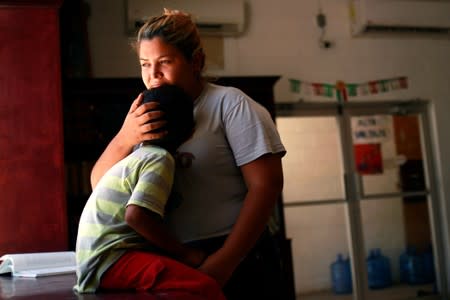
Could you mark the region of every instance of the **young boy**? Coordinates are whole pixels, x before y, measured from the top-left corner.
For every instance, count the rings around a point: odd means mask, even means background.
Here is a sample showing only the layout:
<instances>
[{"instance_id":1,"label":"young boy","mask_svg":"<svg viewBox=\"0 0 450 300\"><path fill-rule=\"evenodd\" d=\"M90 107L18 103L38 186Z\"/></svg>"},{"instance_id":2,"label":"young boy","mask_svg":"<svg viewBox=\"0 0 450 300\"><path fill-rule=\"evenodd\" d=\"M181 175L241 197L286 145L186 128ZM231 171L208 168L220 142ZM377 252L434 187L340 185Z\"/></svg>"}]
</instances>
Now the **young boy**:
<instances>
[{"instance_id":1,"label":"young boy","mask_svg":"<svg viewBox=\"0 0 450 300\"><path fill-rule=\"evenodd\" d=\"M80 293L90 293L102 290L124 290L147 291L154 293L181 292L192 297L187 299L225 299L217 282L205 274L195 269L206 259L204 253L181 244L167 231L162 222L166 205L171 191L175 166L174 156L176 149L192 135L194 129L193 108L193 100L179 88L173 85L164 85L144 92L144 102L155 101L159 103L158 109L164 113L166 135L161 139L144 142L141 146L106 172L94 189L83 210L80 220L76 247L77 269L77 283L73 289Z\"/></svg>"}]
</instances>

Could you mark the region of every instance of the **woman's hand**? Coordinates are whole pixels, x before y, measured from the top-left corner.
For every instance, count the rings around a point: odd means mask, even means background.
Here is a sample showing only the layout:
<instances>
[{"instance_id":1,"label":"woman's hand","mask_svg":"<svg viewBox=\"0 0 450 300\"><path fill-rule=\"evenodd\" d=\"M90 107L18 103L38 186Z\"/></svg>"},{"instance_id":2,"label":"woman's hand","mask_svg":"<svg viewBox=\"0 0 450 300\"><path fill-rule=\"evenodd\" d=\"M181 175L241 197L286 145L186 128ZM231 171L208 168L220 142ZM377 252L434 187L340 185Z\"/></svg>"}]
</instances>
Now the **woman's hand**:
<instances>
[{"instance_id":1,"label":"woman's hand","mask_svg":"<svg viewBox=\"0 0 450 300\"><path fill-rule=\"evenodd\" d=\"M91 174L91 186L94 189L100 179L105 173L109 169L116 163L128 155L132 151L134 146L146 140L159 139L166 133L163 131L156 133L151 131L161 128L166 123L162 120L157 120L163 118L163 113L157 110L157 103L155 102L146 103L142 105L143 96L141 93L133 102L121 128L117 134L108 145L93 167Z\"/></svg>"},{"instance_id":2,"label":"woman's hand","mask_svg":"<svg viewBox=\"0 0 450 300\"><path fill-rule=\"evenodd\" d=\"M207 257L204 261L198 268L201 271L205 273L216 280L222 288L230 278L233 272L237 266L237 261L233 259L226 259L227 255L224 253L223 249L219 249L219 250Z\"/></svg>"},{"instance_id":3,"label":"woman's hand","mask_svg":"<svg viewBox=\"0 0 450 300\"><path fill-rule=\"evenodd\" d=\"M158 139L165 135L165 131L155 133L154 131L161 128L165 125L165 121L161 119L163 117L163 113L158 110L158 102L149 102L141 105L143 98L142 92L133 102L121 128L118 134L119 139L122 140L122 143L131 147L144 141Z\"/></svg>"}]
</instances>

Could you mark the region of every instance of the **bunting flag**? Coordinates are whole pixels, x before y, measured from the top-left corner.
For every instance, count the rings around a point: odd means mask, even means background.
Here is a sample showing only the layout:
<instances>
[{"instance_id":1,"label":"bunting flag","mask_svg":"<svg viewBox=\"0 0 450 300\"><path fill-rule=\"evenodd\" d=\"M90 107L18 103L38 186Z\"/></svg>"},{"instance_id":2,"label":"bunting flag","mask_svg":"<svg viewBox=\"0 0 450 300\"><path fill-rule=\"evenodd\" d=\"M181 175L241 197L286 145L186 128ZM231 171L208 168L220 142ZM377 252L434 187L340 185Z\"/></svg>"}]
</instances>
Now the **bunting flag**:
<instances>
[{"instance_id":1,"label":"bunting flag","mask_svg":"<svg viewBox=\"0 0 450 300\"><path fill-rule=\"evenodd\" d=\"M401 77L398 77L386 79L376 80L360 83L346 83L340 80L334 84L322 83L308 82L295 79L289 79L290 87L290 92L298 94L321 96L329 98L336 98L339 103L346 102L352 97L363 96L371 94L379 94L401 89L408 89L408 78L404 76Z\"/></svg>"}]
</instances>

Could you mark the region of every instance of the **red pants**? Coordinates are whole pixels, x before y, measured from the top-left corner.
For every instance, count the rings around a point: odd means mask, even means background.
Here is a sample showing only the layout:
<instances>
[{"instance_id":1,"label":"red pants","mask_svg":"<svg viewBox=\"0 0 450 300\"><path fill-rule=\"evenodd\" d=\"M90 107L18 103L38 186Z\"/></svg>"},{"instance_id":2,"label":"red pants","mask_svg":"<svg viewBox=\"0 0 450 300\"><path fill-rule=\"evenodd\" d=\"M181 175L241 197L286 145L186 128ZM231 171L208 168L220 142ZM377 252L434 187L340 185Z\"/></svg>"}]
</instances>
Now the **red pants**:
<instances>
[{"instance_id":1,"label":"red pants","mask_svg":"<svg viewBox=\"0 0 450 300\"><path fill-rule=\"evenodd\" d=\"M147 291L161 298L171 299L202 300L227 300L222 292L221 288L216 281L207 275L197 270L168 257L157 255L149 252L135 251L130 251L125 254L114 264L106 271L101 280L100 289L107 290L124 290Z\"/></svg>"}]
</instances>

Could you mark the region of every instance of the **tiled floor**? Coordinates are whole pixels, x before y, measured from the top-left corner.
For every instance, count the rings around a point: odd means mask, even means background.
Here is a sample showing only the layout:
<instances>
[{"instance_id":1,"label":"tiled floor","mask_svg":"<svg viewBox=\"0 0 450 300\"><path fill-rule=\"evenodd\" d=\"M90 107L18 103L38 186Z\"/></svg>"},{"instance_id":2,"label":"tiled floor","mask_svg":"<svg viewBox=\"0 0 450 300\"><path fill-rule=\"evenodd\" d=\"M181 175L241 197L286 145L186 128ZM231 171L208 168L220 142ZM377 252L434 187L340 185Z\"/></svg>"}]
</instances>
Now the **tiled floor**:
<instances>
[{"instance_id":1,"label":"tiled floor","mask_svg":"<svg viewBox=\"0 0 450 300\"><path fill-rule=\"evenodd\" d=\"M389 288L377 290L369 290L368 295L368 300L444 300L439 296L432 294L433 289L433 285L422 285L418 286L402 285L399 285ZM353 295L337 295L330 291L321 292L306 294L302 294L297 296L297 300L353 300Z\"/></svg>"}]
</instances>

